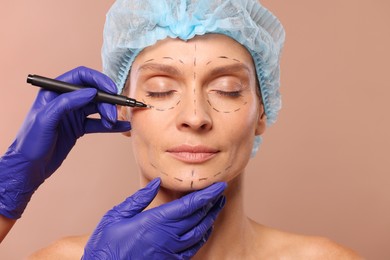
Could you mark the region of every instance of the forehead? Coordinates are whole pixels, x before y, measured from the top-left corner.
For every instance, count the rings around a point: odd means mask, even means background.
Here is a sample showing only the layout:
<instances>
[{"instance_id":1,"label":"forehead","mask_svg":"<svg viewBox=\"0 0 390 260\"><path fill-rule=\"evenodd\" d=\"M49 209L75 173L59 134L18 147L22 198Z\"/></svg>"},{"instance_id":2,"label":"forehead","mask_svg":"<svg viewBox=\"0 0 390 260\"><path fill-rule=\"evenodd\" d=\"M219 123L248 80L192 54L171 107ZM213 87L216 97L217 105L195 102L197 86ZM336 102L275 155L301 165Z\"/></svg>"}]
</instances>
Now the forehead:
<instances>
[{"instance_id":1,"label":"forehead","mask_svg":"<svg viewBox=\"0 0 390 260\"><path fill-rule=\"evenodd\" d=\"M193 63L195 59L198 64L218 61L221 62L224 60L238 61L247 64L253 64L251 55L244 46L227 36L220 34L208 34L196 36L192 40L185 41L178 39L168 38L159 41L155 44L146 48L138 55L133 64L133 67L148 61L157 59L169 61L170 60L178 61L184 63Z\"/></svg>"}]
</instances>

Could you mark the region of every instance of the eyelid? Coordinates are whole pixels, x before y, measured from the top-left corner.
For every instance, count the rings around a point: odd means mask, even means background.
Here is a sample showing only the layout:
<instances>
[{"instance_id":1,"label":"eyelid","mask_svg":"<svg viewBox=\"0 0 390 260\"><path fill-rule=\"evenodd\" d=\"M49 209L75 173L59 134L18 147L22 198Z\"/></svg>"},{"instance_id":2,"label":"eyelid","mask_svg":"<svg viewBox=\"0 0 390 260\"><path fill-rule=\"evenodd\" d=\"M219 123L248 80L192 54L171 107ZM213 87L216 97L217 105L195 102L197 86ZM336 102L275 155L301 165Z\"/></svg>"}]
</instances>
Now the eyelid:
<instances>
[{"instance_id":1,"label":"eyelid","mask_svg":"<svg viewBox=\"0 0 390 260\"><path fill-rule=\"evenodd\" d=\"M208 87L217 88L218 90L229 91L241 91L247 88L249 84L245 84L245 80L244 83L240 78L230 75L228 76L224 75L226 76L221 76L216 78L212 80L208 83ZM227 87L232 87L228 89Z\"/></svg>"},{"instance_id":2,"label":"eyelid","mask_svg":"<svg viewBox=\"0 0 390 260\"><path fill-rule=\"evenodd\" d=\"M171 90L178 89L178 83L176 80L169 77L163 76L155 76L148 78L141 83L143 91L150 92L162 92Z\"/></svg>"}]
</instances>

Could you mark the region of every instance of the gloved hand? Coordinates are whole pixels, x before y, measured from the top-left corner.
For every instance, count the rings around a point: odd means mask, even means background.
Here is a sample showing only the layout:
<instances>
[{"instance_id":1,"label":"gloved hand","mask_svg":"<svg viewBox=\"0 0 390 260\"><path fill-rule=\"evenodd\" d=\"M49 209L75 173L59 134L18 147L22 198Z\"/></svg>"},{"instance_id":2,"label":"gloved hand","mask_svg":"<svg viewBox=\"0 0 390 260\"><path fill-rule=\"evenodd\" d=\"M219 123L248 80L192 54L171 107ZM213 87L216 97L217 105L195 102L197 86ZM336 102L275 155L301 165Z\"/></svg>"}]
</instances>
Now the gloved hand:
<instances>
[{"instance_id":1,"label":"gloved hand","mask_svg":"<svg viewBox=\"0 0 390 260\"><path fill-rule=\"evenodd\" d=\"M213 224L218 214L225 204L225 197L221 195L226 187L226 183L216 183L205 189L191 193L179 199L145 211L141 212L153 199L157 193L160 183L160 179L155 179L142 189L111 210L106 213L90 238L85 248L83 258L84 260L95 259L185 259L192 258L210 236Z\"/></svg>"},{"instance_id":2,"label":"gloved hand","mask_svg":"<svg viewBox=\"0 0 390 260\"><path fill-rule=\"evenodd\" d=\"M115 105L100 103L96 103L92 101L98 89L111 93L116 93L116 86L108 77L97 71L83 67L79 67L56 78L73 84L83 85L89 88L63 94L60 94L45 90L40 90L15 140L0 160L0 214L13 219L20 218L33 193L62 163L78 139L86 133L107 132L121 132L130 130L130 123L117 121L117 111ZM99 112L101 119L91 119L86 116Z\"/></svg>"}]
</instances>

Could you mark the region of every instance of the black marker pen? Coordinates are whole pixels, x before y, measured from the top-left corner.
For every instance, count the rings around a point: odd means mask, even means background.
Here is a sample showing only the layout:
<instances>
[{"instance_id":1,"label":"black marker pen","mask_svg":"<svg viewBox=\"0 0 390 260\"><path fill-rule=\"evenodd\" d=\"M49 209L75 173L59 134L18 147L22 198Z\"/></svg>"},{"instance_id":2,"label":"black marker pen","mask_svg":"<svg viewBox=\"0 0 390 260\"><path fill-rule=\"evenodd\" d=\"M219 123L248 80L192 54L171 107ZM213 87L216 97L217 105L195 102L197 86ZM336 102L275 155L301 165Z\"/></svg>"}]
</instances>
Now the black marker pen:
<instances>
[{"instance_id":1,"label":"black marker pen","mask_svg":"<svg viewBox=\"0 0 390 260\"><path fill-rule=\"evenodd\" d=\"M29 74L27 78L27 82L35 86L38 86L42 88L56 92L62 93L69 92L77 90L84 88L84 86L80 86L57 80L40 76L38 75L33 75ZM98 90L94 100L96 101L125 106L150 108L151 106L145 104L141 102L131 98L121 95L111 94Z\"/></svg>"}]
</instances>

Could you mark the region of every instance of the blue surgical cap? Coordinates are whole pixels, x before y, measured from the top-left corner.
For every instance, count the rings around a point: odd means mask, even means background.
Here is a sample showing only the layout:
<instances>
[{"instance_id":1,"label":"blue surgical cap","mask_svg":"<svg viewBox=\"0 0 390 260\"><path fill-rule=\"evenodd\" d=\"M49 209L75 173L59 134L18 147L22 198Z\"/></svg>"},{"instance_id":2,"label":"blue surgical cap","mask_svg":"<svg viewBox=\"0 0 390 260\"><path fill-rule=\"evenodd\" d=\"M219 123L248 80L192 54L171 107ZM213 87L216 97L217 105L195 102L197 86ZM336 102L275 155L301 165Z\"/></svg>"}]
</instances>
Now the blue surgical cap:
<instances>
[{"instance_id":1,"label":"blue surgical cap","mask_svg":"<svg viewBox=\"0 0 390 260\"><path fill-rule=\"evenodd\" d=\"M268 125L275 122L281 106L281 102L279 90L280 80L280 56L285 37L284 29L279 20L256 0L116 0L108 12L104 29L102 53L103 70L117 85L118 93L122 92L132 64L137 55L145 48L154 44L158 41L168 37L188 40L197 35L203 35L209 33L215 33L227 35L246 47L251 54L255 65Z\"/></svg>"}]
</instances>

